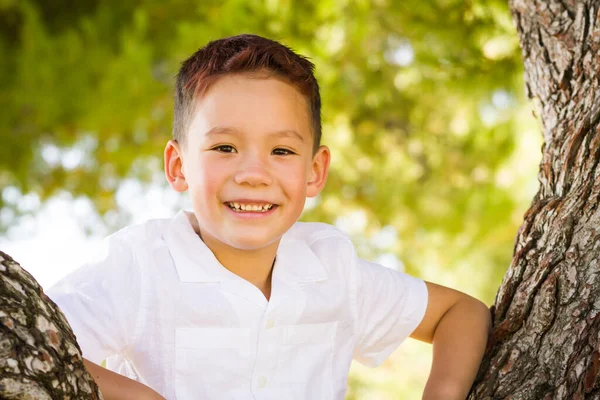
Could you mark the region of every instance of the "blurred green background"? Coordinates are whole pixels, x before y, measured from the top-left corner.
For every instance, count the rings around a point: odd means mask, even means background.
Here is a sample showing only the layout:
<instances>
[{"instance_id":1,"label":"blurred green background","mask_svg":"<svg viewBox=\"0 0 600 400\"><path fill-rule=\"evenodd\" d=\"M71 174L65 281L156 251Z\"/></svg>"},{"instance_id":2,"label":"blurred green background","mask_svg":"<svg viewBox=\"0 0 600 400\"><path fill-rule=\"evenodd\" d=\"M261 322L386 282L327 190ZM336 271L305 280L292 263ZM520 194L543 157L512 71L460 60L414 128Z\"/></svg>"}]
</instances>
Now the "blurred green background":
<instances>
[{"instance_id":1,"label":"blurred green background","mask_svg":"<svg viewBox=\"0 0 600 400\"><path fill-rule=\"evenodd\" d=\"M325 191L307 206L303 219L333 223L351 235L362 256L435 282L457 288L491 304L502 277L511 260L513 241L524 212L537 188L536 173L541 151L539 128L524 94L519 42L505 0L314 0L292 1L90 0L84 1L0 0L0 230L8 241L35 234L34 227L10 233L14 226L42 211L45 203L58 196L74 203L89 200L96 218L82 218L77 222L90 232L110 232L132 221L131 210L117 200L125 184L135 182L141 199L167 187L162 174L162 150L171 133L173 80L181 62L210 40L241 33L254 33L278 40L314 61L323 99L324 143L333 150L332 171ZM354 364L347 399L419 399L431 358L429 346L410 341L374 371Z\"/></svg>"}]
</instances>

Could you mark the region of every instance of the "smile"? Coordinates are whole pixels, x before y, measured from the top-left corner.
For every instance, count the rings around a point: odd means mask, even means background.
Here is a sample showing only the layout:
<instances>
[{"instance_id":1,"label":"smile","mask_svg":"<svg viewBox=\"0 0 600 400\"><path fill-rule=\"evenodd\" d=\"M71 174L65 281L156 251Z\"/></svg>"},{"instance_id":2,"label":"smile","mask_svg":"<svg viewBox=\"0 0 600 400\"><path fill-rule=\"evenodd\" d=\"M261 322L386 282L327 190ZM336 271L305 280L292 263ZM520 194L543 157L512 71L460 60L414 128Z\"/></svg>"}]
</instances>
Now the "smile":
<instances>
[{"instance_id":1,"label":"smile","mask_svg":"<svg viewBox=\"0 0 600 400\"><path fill-rule=\"evenodd\" d=\"M257 204L246 204L235 202L226 202L225 204L230 208L235 211L240 212L266 212L272 209L274 205L269 203Z\"/></svg>"}]
</instances>

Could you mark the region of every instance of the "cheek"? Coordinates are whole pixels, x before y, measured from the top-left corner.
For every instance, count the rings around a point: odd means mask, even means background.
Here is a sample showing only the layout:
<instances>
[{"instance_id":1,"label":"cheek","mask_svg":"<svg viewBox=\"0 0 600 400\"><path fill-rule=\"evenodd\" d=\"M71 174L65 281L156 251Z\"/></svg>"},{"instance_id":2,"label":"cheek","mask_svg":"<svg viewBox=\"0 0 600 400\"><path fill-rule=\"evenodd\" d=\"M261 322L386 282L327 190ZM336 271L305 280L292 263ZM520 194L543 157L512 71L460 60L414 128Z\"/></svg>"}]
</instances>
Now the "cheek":
<instances>
[{"instance_id":1,"label":"cheek","mask_svg":"<svg viewBox=\"0 0 600 400\"><path fill-rule=\"evenodd\" d=\"M201 186L202 194L205 197L214 197L221 189L223 185L223 173L215 169L204 169L200 175Z\"/></svg>"},{"instance_id":2,"label":"cheek","mask_svg":"<svg viewBox=\"0 0 600 400\"><path fill-rule=\"evenodd\" d=\"M190 190L196 198L201 198L214 197L215 193L219 191L223 184L225 169L207 160L200 160L189 174L187 174L187 178Z\"/></svg>"},{"instance_id":3,"label":"cheek","mask_svg":"<svg viewBox=\"0 0 600 400\"><path fill-rule=\"evenodd\" d=\"M289 193L297 196L304 195L306 192L307 182L309 178L308 172L306 167L304 163L299 163L294 165L289 165L284 168L280 169L281 175L281 179L282 185L286 188Z\"/></svg>"}]
</instances>

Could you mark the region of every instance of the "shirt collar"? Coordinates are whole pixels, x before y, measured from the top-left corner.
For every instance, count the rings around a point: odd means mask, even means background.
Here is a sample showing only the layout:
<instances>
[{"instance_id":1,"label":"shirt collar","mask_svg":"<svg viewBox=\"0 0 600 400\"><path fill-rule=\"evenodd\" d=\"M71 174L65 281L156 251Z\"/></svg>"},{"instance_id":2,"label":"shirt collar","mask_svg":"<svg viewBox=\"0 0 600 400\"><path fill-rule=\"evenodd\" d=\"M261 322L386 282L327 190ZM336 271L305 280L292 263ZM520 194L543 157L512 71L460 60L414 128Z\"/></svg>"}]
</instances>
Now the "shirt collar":
<instances>
[{"instance_id":1,"label":"shirt collar","mask_svg":"<svg viewBox=\"0 0 600 400\"><path fill-rule=\"evenodd\" d=\"M221 265L212 252L205 244L196 233L189 220L188 215L193 218L193 213L181 210L169 224L165 233L164 238L174 262L180 282L221 282L226 280L239 279L239 277ZM287 232L280 241L273 273L279 279L294 282L314 282L326 280L327 274L320 260L305 242L293 237Z\"/></svg>"},{"instance_id":2,"label":"shirt collar","mask_svg":"<svg viewBox=\"0 0 600 400\"><path fill-rule=\"evenodd\" d=\"M274 276L292 282L315 282L327 280L327 273L320 259L304 241L294 238L293 239L289 233L285 233L280 242L273 272Z\"/></svg>"}]
</instances>

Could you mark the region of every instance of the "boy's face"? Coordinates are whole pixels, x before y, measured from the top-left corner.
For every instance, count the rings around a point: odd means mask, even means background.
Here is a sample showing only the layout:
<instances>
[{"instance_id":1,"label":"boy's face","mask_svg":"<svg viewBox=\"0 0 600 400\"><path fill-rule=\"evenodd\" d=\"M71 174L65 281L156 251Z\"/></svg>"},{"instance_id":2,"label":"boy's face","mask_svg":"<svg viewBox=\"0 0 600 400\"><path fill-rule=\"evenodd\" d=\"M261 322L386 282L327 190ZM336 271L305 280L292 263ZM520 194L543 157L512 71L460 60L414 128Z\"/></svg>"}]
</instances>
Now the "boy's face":
<instances>
[{"instance_id":1,"label":"boy's face","mask_svg":"<svg viewBox=\"0 0 600 400\"><path fill-rule=\"evenodd\" d=\"M172 187L179 191L188 190L203 239L207 244L223 245L242 250L254 250L277 245L282 235L297 221L303 209L306 197L315 197L325 184L329 162L329 150L322 145L313 156L313 139L307 103L304 97L293 86L274 78L261 78L244 75L229 75L219 79L199 101L183 147L171 140L165 150L165 172Z\"/></svg>"}]
</instances>

